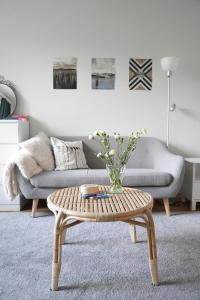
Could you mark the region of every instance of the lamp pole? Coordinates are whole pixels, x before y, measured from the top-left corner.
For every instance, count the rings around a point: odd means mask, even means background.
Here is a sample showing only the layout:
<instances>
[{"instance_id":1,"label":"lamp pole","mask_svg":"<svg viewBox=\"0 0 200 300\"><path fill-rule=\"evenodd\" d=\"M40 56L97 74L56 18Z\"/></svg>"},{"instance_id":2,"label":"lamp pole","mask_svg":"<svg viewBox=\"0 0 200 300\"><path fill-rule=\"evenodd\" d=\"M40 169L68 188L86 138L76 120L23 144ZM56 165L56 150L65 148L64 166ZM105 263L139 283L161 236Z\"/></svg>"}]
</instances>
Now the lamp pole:
<instances>
[{"instance_id":1,"label":"lamp pole","mask_svg":"<svg viewBox=\"0 0 200 300\"><path fill-rule=\"evenodd\" d=\"M161 65L162 69L166 72L167 76L168 88L168 92L167 111L166 121L167 125L166 128L167 138L166 143L167 149L169 146L169 138L170 128L169 123L170 119L170 112L171 112L175 111L176 107L176 104L172 104L172 106L170 102L171 92L170 81L172 74L173 71L176 70L177 67L179 62L179 58L177 57L167 56L169 57L165 57L161 58Z\"/></svg>"},{"instance_id":2,"label":"lamp pole","mask_svg":"<svg viewBox=\"0 0 200 300\"><path fill-rule=\"evenodd\" d=\"M168 95L167 110L167 140L166 145L167 143L167 149L169 146L169 130L170 132L169 124L169 120L170 114L169 116L170 110L170 106L171 108L170 101L170 80L172 73L172 71L168 70L167 73L168 89Z\"/></svg>"}]
</instances>

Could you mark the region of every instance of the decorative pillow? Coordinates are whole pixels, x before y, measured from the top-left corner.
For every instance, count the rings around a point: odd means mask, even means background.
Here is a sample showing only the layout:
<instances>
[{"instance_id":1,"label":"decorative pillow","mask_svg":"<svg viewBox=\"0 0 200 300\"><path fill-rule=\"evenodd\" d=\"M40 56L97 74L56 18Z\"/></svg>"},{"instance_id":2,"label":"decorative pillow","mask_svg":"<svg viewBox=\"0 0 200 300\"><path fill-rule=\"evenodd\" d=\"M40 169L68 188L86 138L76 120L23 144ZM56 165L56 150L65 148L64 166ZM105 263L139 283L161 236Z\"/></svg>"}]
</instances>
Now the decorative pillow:
<instances>
[{"instance_id":1,"label":"decorative pillow","mask_svg":"<svg viewBox=\"0 0 200 300\"><path fill-rule=\"evenodd\" d=\"M76 141L72 142L68 141L64 141L54 137L51 137L51 143L53 148L54 156L55 156L56 170L77 169L83 169L88 168L87 162L84 154L83 149L82 141Z\"/></svg>"},{"instance_id":2,"label":"decorative pillow","mask_svg":"<svg viewBox=\"0 0 200 300\"><path fill-rule=\"evenodd\" d=\"M54 159L53 154L51 149L51 145L48 137L42 132L40 133L34 137L24 142L20 143L20 147L25 150L34 158L37 163L43 170L47 170L48 171L53 170L55 166L54 163Z\"/></svg>"},{"instance_id":3,"label":"decorative pillow","mask_svg":"<svg viewBox=\"0 0 200 300\"><path fill-rule=\"evenodd\" d=\"M16 163L20 171L25 178L29 179L33 176L38 174L42 172L42 169L30 155L25 149L21 149L18 153L16 157Z\"/></svg>"}]
</instances>

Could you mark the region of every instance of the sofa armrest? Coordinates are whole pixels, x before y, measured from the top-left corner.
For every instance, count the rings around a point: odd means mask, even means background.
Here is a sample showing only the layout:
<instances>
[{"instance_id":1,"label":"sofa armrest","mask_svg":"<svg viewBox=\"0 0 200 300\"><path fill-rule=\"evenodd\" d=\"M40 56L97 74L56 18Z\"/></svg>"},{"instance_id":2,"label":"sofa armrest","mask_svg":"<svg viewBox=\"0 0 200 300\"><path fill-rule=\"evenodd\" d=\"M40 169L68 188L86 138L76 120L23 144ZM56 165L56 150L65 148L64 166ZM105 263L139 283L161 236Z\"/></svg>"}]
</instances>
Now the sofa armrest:
<instances>
[{"instance_id":1,"label":"sofa armrest","mask_svg":"<svg viewBox=\"0 0 200 300\"><path fill-rule=\"evenodd\" d=\"M169 173L175 178L179 177L184 167L184 161L183 157L174 154L169 152L170 151L166 150L155 154L154 159L154 168L158 170L167 172Z\"/></svg>"},{"instance_id":2,"label":"sofa armrest","mask_svg":"<svg viewBox=\"0 0 200 300\"><path fill-rule=\"evenodd\" d=\"M170 186L172 195L176 195L180 190L181 189L184 177L185 169L184 162L184 158L181 156L171 153L167 148L162 151L158 153L154 156L154 168L157 170L163 171L168 173L172 175L173 176L173 180Z\"/></svg>"}]
</instances>

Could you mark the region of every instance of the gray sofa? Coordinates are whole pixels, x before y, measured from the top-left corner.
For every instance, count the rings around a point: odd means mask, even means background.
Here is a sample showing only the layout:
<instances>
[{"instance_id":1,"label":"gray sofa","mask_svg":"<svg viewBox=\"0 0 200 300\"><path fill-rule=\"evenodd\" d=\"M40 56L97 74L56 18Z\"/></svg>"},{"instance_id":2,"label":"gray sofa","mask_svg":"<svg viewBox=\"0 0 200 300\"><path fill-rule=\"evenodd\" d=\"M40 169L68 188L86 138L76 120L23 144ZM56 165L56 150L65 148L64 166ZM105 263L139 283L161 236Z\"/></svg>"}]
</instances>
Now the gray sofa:
<instances>
[{"instance_id":1,"label":"gray sofa","mask_svg":"<svg viewBox=\"0 0 200 300\"><path fill-rule=\"evenodd\" d=\"M169 201L168 199L176 196L180 189L184 178L184 162L182 157L169 152L165 144L156 138L144 137L139 140L136 149L129 160L123 181L124 186L139 188L150 193L154 199L163 198L165 209L167 215L170 215ZM27 181L18 171L18 180L21 192L26 199L33 199L32 215L35 216L35 211L36 211L39 199L46 199L50 193L58 189L70 186L77 186L86 183L93 183L105 185L109 185L109 180L106 172L104 163L96 157L96 154L101 151L100 144L99 144L93 140L89 140L88 137L79 137L62 137L62 139L71 141L78 140L82 140L85 154L89 169L70 170L60 171L45 171Z\"/></svg>"}]
</instances>

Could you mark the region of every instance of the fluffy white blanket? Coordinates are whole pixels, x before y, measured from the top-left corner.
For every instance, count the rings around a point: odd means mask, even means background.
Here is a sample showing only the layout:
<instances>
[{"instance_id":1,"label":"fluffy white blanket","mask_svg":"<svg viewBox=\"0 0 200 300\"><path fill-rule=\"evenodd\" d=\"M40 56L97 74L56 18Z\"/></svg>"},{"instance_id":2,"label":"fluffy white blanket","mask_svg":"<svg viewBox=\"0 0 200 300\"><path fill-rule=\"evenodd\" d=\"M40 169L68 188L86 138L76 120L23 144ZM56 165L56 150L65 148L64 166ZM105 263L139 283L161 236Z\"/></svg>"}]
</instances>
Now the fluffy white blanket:
<instances>
[{"instance_id":1,"label":"fluffy white blanket","mask_svg":"<svg viewBox=\"0 0 200 300\"><path fill-rule=\"evenodd\" d=\"M18 195L20 191L19 186L17 181L16 170L17 166L21 173L25 178L29 179L33 176L38 174L44 170L54 170L54 160L49 140L47 136L43 133L39 133L38 135L20 144L21 149L11 158L4 168L3 181L4 192L8 199L13 200Z\"/></svg>"},{"instance_id":2,"label":"fluffy white blanket","mask_svg":"<svg viewBox=\"0 0 200 300\"><path fill-rule=\"evenodd\" d=\"M42 172L42 169L31 156L25 149L21 149L17 154L17 155L10 160L6 165L4 169L3 180L3 182L4 192L9 200L13 200L19 193L20 192L16 176L16 167L18 167L20 171L25 178L29 179L33 176Z\"/></svg>"}]
</instances>

